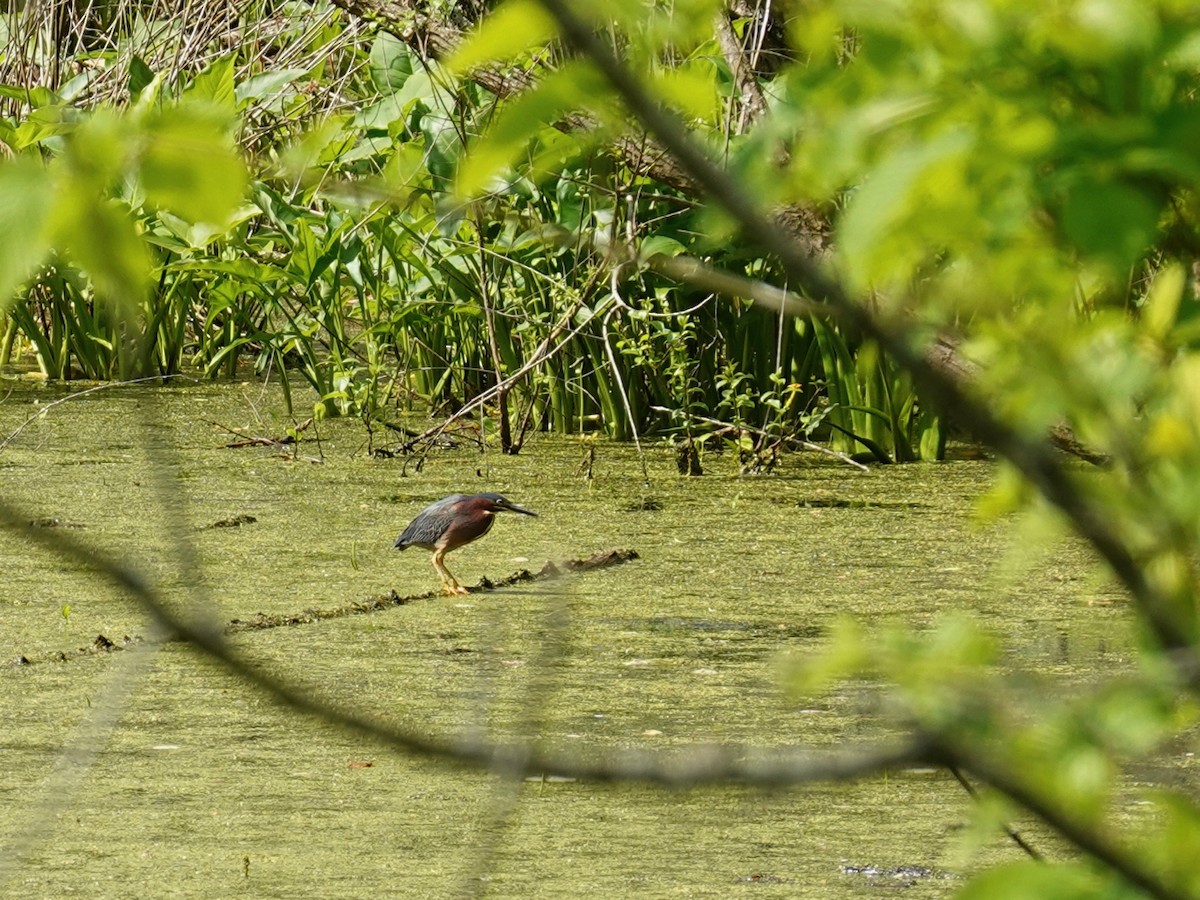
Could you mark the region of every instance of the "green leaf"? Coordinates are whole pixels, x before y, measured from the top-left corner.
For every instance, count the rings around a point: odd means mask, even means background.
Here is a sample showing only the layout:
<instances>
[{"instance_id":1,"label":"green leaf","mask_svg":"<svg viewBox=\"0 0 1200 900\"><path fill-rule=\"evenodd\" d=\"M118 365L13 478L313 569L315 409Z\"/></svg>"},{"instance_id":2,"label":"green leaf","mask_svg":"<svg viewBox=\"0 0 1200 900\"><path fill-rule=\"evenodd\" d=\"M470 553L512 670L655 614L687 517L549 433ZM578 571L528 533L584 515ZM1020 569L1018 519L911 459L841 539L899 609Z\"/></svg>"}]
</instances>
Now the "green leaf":
<instances>
[{"instance_id":1,"label":"green leaf","mask_svg":"<svg viewBox=\"0 0 1200 900\"><path fill-rule=\"evenodd\" d=\"M869 283L881 266L890 263L888 236L902 229L907 218L919 214L922 206L922 188L927 179L935 178L940 166L971 151L972 141L968 134L955 130L929 142L907 147L888 156L868 177L864 185L852 195L839 226L839 252L848 264L848 270L861 288Z\"/></svg>"},{"instance_id":2,"label":"green leaf","mask_svg":"<svg viewBox=\"0 0 1200 900\"><path fill-rule=\"evenodd\" d=\"M80 114L71 107L54 105L35 108L16 129L14 137L15 148L19 149L38 144L71 132L80 119Z\"/></svg>"},{"instance_id":3,"label":"green leaf","mask_svg":"<svg viewBox=\"0 0 1200 900\"><path fill-rule=\"evenodd\" d=\"M0 165L0 310L7 307L17 286L39 266L50 249L48 218L54 199L54 187L43 165L32 158L20 157Z\"/></svg>"},{"instance_id":4,"label":"green leaf","mask_svg":"<svg viewBox=\"0 0 1200 900\"><path fill-rule=\"evenodd\" d=\"M1142 308L1142 321L1147 331L1153 336L1159 339L1164 338L1175 323L1186 283L1186 277L1183 267L1177 263L1172 263L1157 272Z\"/></svg>"},{"instance_id":5,"label":"green leaf","mask_svg":"<svg viewBox=\"0 0 1200 900\"><path fill-rule=\"evenodd\" d=\"M1101 182L1085 179L1073 187L1062 210L1062 228L1067 237L1083 252L1099 258L1118 271L1122 271L1142 254L1153 240L1157 228L1158 208L1141 190L1119 182Z\"/></svg>"},{"instance_id":6,"label":"green leaf","mask_svg":"<svg viewBox=\"0 0 1200 900\"><path fill-rule=\"evenodd\" d=\"M161 229L145 234L146 239L150 242L178 252L184 250L203 250L224 234L233 226L261 214L257 206L245 205L238 209L220 225L207 221L190 222L163 210L158 213L159 220L170 236L163 233ZM204 263L205 271L223 271L220 260L205 259Z\"/></svg>"},{"instance_id":7,"label":"green leaf","mask_svg":"<svg viewBox=\"0 0 1200 900\"><path fill-rule=\"evenodd\" d=\"M1146 836L1146 855L1157 861L1187 887L1190 894L1194 895L1200 881L1192 855L1200 840L1200 812L1194 800L1182 794L1157 789L1150 794L1156 803L1156 826Z\"/></svg>"},{"instance_id":8,"label":"green leaf","mask_svg":"<svg viewBox=\"0 0 1200 900\"><path fill-rule=\"evenodd\" d=\"M129 93L132 98L138 97L142 91L155 81L155 74L140 56L134 55L129 64L129 72L128 85Z\"/></svg>"},{"instance_id":9,"label":"green leaf","mask_svg":"<svg viewBox=\"0 0 1200 900\"><path fill-rule=\"evenodd\" d=\"M974 878L956 895L959 900L1026 900L1031 897L1040 900L1094 900L1105 897L1141 896L1122 892L1118 885L1108 882L1099 875L1079 864L1051 864L1041 861L1027 860L993 868Z\"/></svg>"},{"instance_id":10,"label":"green leaf","mask_svg":"<svg viewBox=\"0 0 1200 900\"><path fill-rule=\"evenodd\" d=\"M99 297L130 310L143 296L148 283L150 260L145 244L135 227L128 209L114 201L98 200L82 185L59 200L53 219L54 235L71 257L91 278Z\"/></svg>"},{"instance_id":11,"label":"green leaf","mask_svg":"<svg viewBox=\"0 0 1200 900\"><path fill-rule=\"evenodd\" d=\"M388 94L377 101L361 108L354 117L352 123L354 127L366 130L388 131L392 123L405 118L407 114L407 105L398 94Z\"/></svg>"},{"instance_id":12,"label":"green leaf","mask_svg":"<svg viewBox=\"0 0 1200 900\"><path fill-rule=\"evenodd\" d=\"M316 124L308 131L287 145L279 154L283 170L300 175L308 168L336 161L353 145L358 134L351 124L349 115L337 115L326 119Z\"/></svg>"},{"instance_id":13,"label":"green leaf","mask_svg":"<svg viewBox=\"0 0 1200 900\"><path fill-rule=\"evenodd\" d=\"M714 70L707 66L701 68L696 63L655 74L654 86L656 91L666 102L680 109L689 116L707 122L715 122L719 116L721 103Z\"/></svg>"},{"instance_id":14,"label":"green leaf","mask_svg":"<svg viewBox=\"0 0 1200 900\"><path fill-rule=\"evenodd\" d=\"M0 96L17 101L21 104L27 104L33 109L60 103L61 99L56 93L43 86L29 88L7 84L0 83Z\"/></svg>"},{"instance_id":15,"label":"green leaf","mask_svg":"<svg viewBox=\"0 0 1200 900\"><path fill-rule=\"evenodd\" d=\"M399 146L387 163L383 173L386 184L393 190L407 192L428 182L424 151L418 144L410 142Z\"/></svg>"},{"instance_id":16,"label":"green leaf","mask_svg":"<svg viewBox=\"0 0 1200 900\"><path fill-rule=\"evenodd\" d=\"M642 242L639 248L639 258L647 260L654 256L659 255L674 257L686 252L686 248L678 241L673 238L661 235L656 235L650 237Z\"/></svg>"},{"instance_id":17,"label":"green leaf","mask_svg":"<svg viewBox=\"0 0 1200 900\"><path fill-rule=\"evenodd\" d=\"M239 106L275 95L288 85L307 73L307 69L299 68L290 68L278 71L265 72L248 79L237 86L235 92L235 97Z\"/></svg>"},{"instance_id":18,"label":"green leaf","mask_svg":"<svg viewBox=\"0 0 1200 900\"><path fill-rule=\"evenodd\" d=\"M790 695L799 698L807 698L827 690L837 681L861 675L870 670L875 661L868 647L865 633L858 622L848 617L841 617L834 622L824 648L816 653L809 652L790 654L783 659L783 682Z\"/></svg>"},{"instance_id":19,"label":"green leaf","mask_svg":"<svg viewBox=\"0 0 1200 900\"><path fill-rule=\"evenodd\" d=\"M85 91L98 74L98 70L88 69L72 78L58 90L59 98L66 102L72 101Z\"/></svg>"},{"instance_id":20,"label":"green leaf","mask_svg":"<svg viewBox=\"0 0 1200 900\"><path fill-rule=\"evenodd\" d=\"M221 225L242 202L247 182L245 166L234 150L228 134L228 120L222 113L205 104L187 103L164 111L157 119L149 123L146 143L141 160L141 178L148 200L156 206L170 210L188 220Z\"/></svg>"},{"instance_id":21,"label":"green leaf","mask_svg":"<svg viewBox=\"0 0 1200 900\"><path fill-rule=\"evenodd\" d=\"M87 183L86 189L96 195L109 191L114 182L125 175L129 159L133 133L126 119L113 110L102 108L91 114L71 133L63 154L59 161L73 182Z\"/></svg>"},{"instance_id":22,"label":"green leaf","mask_svg":"<svg viewBox=\"0 0 1200 900\"><path fill-rule=\"evenodd\" d=\"M219 106L226 106L232 109L236 103L236 92L234 82L235 54L229 54L215 60L205 69L194 77L184 90L181 100L203 100Z\"/></svg>"},{"instance_id":23,"label":"green leaf","mask_svg":"<svg viewBox=\"0 0 1200 900\"><path fill-rule=\"evenodd\" d=\"M381 31L377 37L370 51L368 68L372 82L378 91L385 94L400 90L413 72L413 63L407 45L390 33Z\"/></svg>"},{"instance_id":24,"label":"green leaf","mask_svg":"<svg viewBox=\"0 0 1200 900\"><path fill-rule=\"evenodd\" d=\"M556 23L536 0L507 0L486 18L478 28L464 40L445 63L451 73L459 75L483 63L509 61L525 52L544 45L558 33Z\"/></svg>"}]
</instances>

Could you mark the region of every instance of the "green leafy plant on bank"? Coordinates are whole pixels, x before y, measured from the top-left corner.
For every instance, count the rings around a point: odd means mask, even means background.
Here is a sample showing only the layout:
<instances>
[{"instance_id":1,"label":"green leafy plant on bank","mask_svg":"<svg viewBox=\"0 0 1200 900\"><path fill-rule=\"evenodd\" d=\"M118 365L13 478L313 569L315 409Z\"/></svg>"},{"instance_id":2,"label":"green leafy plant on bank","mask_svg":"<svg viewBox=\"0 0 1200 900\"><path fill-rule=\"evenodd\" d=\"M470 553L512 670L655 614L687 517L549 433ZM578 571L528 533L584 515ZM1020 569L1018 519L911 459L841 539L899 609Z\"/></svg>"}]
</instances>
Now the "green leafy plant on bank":
<instances>
[{"instance_id":1,"label":"green leafy plant on bank","mask_svg":"<svg viewBox=\"0 0 1200 900\"><path fill-rule=\"evenodd\" d=\"M232 51L192 70L156 69L161 52L111 51L109 62L128 66L126 83L113 82L112 66L53 91L23 96L3 136L21 155L55 158L95 104L122 93L142 111L200 102L212 106L258 161L256 176L233 210L188 212L146 202L136 192L114 197L151 246L138 268L146 289L119 314L110 312L89 271L69 254L39 273L11 308L4 360L27 348L50 378L104 378L197 368L211 376L231 376L249 365L261 376L306 382L318 395L317 412L387 422L400 411L444 414L461 408L520 370L527 374L486 407L515 434L547 428L563 431L602 429L616 438L672 430L674 413L691 406L691 430L720 431L726 406L714 374L731 357L755 380L745 385L754 423L800 428L797 405L773 403L776 376L801 386L809 400L826 385L860 377L855 369L820 372L811 335L755 310L711 303L697 340L688 339L686 318L671 318L698 299L683 288L637 278L622 287L633 297L630 308L613 315L605 303L605 256L595 248L629 220L665 223L646 233L650 245L702 251L689 218L691 201L593 157L588 144L545 127L529 171L492 196L485 220L455 212L451 199L465 135L481 132L503 111L485 91L449 91L445 74L413 60L407 47L386 33L360 37L334 16L315 27L297 20L274 35L280 66ZM549 246L537 236L539 221L576 235L573 246ZM139 362L120 361L124 333L140 335ZM912 456L902 427L884 451L898 460ZM343 95L336 104L318 105L322 84L333 80ZM634 208L616 197L622 182L637 186ZM660 374L682 366L695 372L686 384ZM201 200L206 185L193 182L179 198ZM212 176L222 189L247 183L226 173ZM158 33L163 45L180 33L178 25ZM657 314L652 335L640 309ZM691 347L696 359L679 361L680 347ZM888 424L905 419L903 412L884 412ZM776 359L782 337L788 359ZM853 433L860 423L839 423Z\"/></svg>"}]
</instances>

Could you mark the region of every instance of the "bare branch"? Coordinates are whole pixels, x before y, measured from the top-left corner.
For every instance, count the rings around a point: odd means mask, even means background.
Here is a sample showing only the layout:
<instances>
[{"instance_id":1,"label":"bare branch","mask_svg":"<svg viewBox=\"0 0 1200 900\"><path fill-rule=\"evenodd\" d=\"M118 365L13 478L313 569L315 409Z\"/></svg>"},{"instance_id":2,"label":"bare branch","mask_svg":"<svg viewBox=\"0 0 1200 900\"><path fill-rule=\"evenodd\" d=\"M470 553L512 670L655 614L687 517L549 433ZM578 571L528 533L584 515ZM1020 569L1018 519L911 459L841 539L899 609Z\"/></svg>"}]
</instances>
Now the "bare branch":
<instances>
[{"instance_id":1,"label":"bare branch","mask_svg":"<svg viewBox=\"0 0 1200 900\"><path fill-rule=\"evenodd\" d=\"M639 781L675 786L739 782L753 785L777 787L817 781L851 780L888 770L935 763L927 739L914 738L889 746L875 746L821 753L789 748L771 750L735 745L698 745L671 752L624 750L591 760L568 754L547 752L528 742L500 744L472 738L446 739L384 725L366 716L351 712L272 676L233 649L218 628L188 620L173 612L139 573L118 561L93 553L78 540L57 531L24 527L29 516L0 500L0 523L49 549L94 570L138 600L164 634L177 635L268 696L298 712L379 741L401 751L449 763L529 775L548 774L598 781Z\"/></svg>"},{"instance_id":2,"label":"bare branch","mask_svg":"<svg viewBox=\"0 0 1200 900\"><path fill-rule=\"evenodd\" d=\"M739 41L733 30L726 12L722 9L715 17L715 33L720 47L732 74L734 83L738 86L742 108L740 112L739 131L743 130L746 124L759 118L766 109L765 99L761 88Z\"/></svg>"}]
</instances>

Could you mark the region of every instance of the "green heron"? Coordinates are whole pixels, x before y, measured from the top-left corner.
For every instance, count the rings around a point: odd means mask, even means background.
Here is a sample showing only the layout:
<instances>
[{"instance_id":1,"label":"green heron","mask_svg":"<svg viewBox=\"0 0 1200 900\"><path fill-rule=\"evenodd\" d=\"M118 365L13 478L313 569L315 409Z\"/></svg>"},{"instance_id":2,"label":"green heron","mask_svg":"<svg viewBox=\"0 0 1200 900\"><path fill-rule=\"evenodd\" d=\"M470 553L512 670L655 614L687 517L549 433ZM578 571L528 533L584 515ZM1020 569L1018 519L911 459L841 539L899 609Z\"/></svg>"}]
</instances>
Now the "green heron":
<instances>
[{"instance_id":1,"label":"green heron","mask_svg":"<svg viewBox=\"0 0 1200 900\"><path fill-rule=\"evenodd\" d=\"M443 560L446 554L485 535L493 525L495 512L510 511L532 516L537 514L516 504L497 493L483 493L474 495L454 494L436 502L420 512L396 540L394 546L401 551L412 545L433 551L433 563L449 594L465 594L469 591L460 585L446 567Z\"/></svg>"}]
</instances>

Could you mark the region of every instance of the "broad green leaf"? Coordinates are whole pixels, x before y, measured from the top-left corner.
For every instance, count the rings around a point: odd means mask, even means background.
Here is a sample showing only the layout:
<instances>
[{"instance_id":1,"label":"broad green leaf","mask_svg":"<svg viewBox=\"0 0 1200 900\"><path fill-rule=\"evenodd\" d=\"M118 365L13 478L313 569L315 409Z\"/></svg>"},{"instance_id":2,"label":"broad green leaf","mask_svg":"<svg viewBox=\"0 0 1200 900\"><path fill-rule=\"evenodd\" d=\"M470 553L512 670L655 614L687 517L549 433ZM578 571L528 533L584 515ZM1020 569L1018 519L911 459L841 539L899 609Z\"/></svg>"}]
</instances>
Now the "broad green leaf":
<instances>
[{"instance_id":1,"label":"broad green leaf","mask_svg":"<svg viewBox=\"0 0 1200 900\"><path fill-rule=\"evenodd\" d=\"M245 166L233 148L227 133L228 119L205 104L186 103L167 110L156 120L148 124L146 142L141 159L141 179L148 200L156 206L170 210L190 221L221 225L243 201L247 180Z\"/></svg>"},{"instance_id":2,"label":"broad green leaf","mask_svg":"<svg viewBox=\"0 0 1200 900\"><path fill-rule=\"evenodd\" d=\"M584 132L575 131L568 134L549 127L543 127L534 140L528 174L538 184L549 178L557 178L568 163L606 140L606 130L601 128L591 129Z\"/></svg>"},{"instance_id":3,"label":"broad green leaf","mask_svg":"<svg viewBox=\"0 0 1200 900\"><path fill-rule=\"evenodd\" d=\"M1165 61L1173 69L1188 71L1200 68L1200 31L1188 31L1167 55Z\"/></svg>"},{"instance_id":4,"label":"broad green leaf","mask_svg":"<svg viewBox=\"0 0 1200 900\"><path fill-rule=\"evenodd\" d=\"M150 85L156 80L155 74L141 57L135 54L130 60L129 67L128 87L131 98L136 98Z\"/></svg>"},{"instance_id":5,"label":"broad green leaf","mask_svg":"<svg viewBox=\"0 0 1200 900\"><path fill-rule=\"evenodd\" d=\"M40 265L50 248L48 217L55 197L55 189L44 166L38 161L28 157L20 157L0 164L0 310L6 309L12 299L14 289Z\"/></svg>"},{"instance_id":6,"label":"broad green leaf","mask_svg":"<svg viewBox=\"0 0 1200 900\"><path fill-rule=\"evenodd\" d=\"M1053 16L1043 17L1049 41L1082 65L1118 63L1121 59L1146 54L1158 42L1160 26L1154 5L1134 0L1088 0L1059 7L1065 13L1060 20Z\"/></svg>"},{"instance_id":7,"label":"broad green leaf","mask_svg":"<svg viewBox=\"0 0 1200 900\"><path fill-rule=\"evenodd\" d=\"M274 266L244 258L226 259L200 258L188 260L175 261L169 264L168 268L173 271L192 271L206 273L215 272L230 275L234 280L259 284L267 284L285 279L285 274ZM228 305L227 302L220 305Z\"/></svg>"},{"instance_id":8,"label":"broad green leaf","mask_svg":"<svg viewBox=\"0 0 1200 900\"><path fill-rule=\"evenodd\" d=\"M451 73L460 75L483 63L509 61L523 53L542 46L557 34L557 26L553 19L536 0L508 0L485 18L480 27L467 37L445 63Z\"/></svg>"},{"instance_id":9,"label":"broad green leaf","mask_svg":"<svg viewBox=\"0 0 1200 900\"><path fill-rule=\"evenodd\" d=\"M115 183L126 174L130 155L131 139L134 135L126 118L112 110L102 108L92 113L71 133L64 153L58 162L68 173L71 180L80 183L80 190L88 190L98 196L108 192Z\"/></svg>"},{"instance_id":10,"label":"broad green leaf","mask_svg":"<svg viewBox=\"0 0 1200 900\"><path fill-rule=\"evenodd\" d=\"M1159 339L1164 338L1175 323L1186 282L1186 277L1182 266L1177 263L1171 263L1156 274L1143 306L1142 321L1147 331L1153 336Z\"/></svg>"},{"instance_id":11,"label":"broad green leaf","mask_svg":"<svg viewBox=\"0 0 1200 900\"><path fill-rule=\"evenodd\" d=\"M150 262L145 243L137 231L127 208L113 201L99 200L80 185L59 200L53 218L54 234L58 243L65 247L71 259L91 277L98 296L104 300L129 309L141 299L148 285Z\"/></svg>"},{"instance_id":12,"label":"broad green leaf","mask_svg":"<svg viewBox=\"0 0 1200 900\"><path fill-rule=\"evenodd\" d=\"M805 51L811 63L815 65L833 61L841 50L844 38L844 26L839 16L833 9L818 5L805 15L794 17L789 23L793 38L797 46Z\"/></svg>"},{"instance_id":13,"label":"broad green leaf","mask_svg":"<svg viewBox=\"0 0 1200 900\"><path fill-rule=\"evenodd\" d=\"M401 89L413 71L412 59L407 46L393 35L385 31L380 31L372 47L369 56L369 70L372 82L380 93L393 93Z\"/></svg>"},{"instance_id":14,"label":"broad green leaf","mask_svg":"<svg viewBox=\"0 0 1200 900\"><path fill-rule=\"evenodd\" d=\"M955 895L960 900L1028 900L1033 897L1042 900L1095 900L1106 897L1115 898L1125 896L1131 899L1141 894L1124 893L1114 884L1109 882L1089 868L1079 864L1053 864L1039 860L1027 860L995 867L974 878Z\"/></svg>"},{"instance_id":15,"label":"broad green leaf","mask_svg":"<svg viewBox=\"0 0 1200 900\"><path fill-rule=\"evenodd\" d=\"M162 226L169 232L172 238L167 238L164 234L147 233L146 240L174 250L204 250L215 240L223 235L233 226L261 214L257 206L243 205L222 223L218 224L203 220L191 222L163 210L157 214ZM205 260L204 265L215 272L219 270L220 260Z\"/></svg>"},{"instance_id":16,"label":"broad green leaf","mask_svg":"<svg viewBox=\"0 0 1200 900\"><path fill-rule=\"evenodd\" d=\"M1120 182L1107 182L1085 179L1072 187L1062 210L1062 228L1067 237L1084 253L1104 261L1115 271L1123 271L1145 251L1155 236L1159 209L1141 190Z\"/></svg>"},{"instance_id":17,"label":"broad green leaf","mask_svg":"<svg viewBox=\"0 0 1200 900\"><path fill-rule=\"evenodd\" d=\"M45 144L48 140L67 134L72 131L80 119L78 111L66 106L53 105L35 108L16 129L14 136L15 147L19 149L38 144Z\"/></svg>"},{"instance_id":18,"label":"broad green leaf","mask_svg":"<svg viewBox=\"0 0 1200 900\"><path fill-rule=\"evenodd\" d=\"M422 117L421 130L425 138L427 151L426 163L429 172L442 182L448 184L453 178L458 159L462 151L460 134L453 121L447 116L430 114Z\"/></svg>"},{"instance_id":19,"label":"broad green leaf","mask_svg":"<svg viewBox=\"0 0 1200 900\"><path fill-rule=\"evenodd\" d=\"M425 166L425 155L423 149L414 141L399 146L386 165L384 171L384 180L393 190L408 191L427 181L427 172Z\"/></svg>"},{"instance_id":20,"label":"broad green leaf","mask_svg":"<svg viewBox=\"0 0 1200 900\"><path fill-rule=\"evenodd\" d=\"M236 100L239 106L271 97L296 80L306 74L308 70L301 68L290 68L277 71L265 72L251 77L237 86L235 92Z\"/></svg>"},{"instance_id":21,"label":"broad green leaf","mask_svg":"<svg viewBox=\"0 0 1200 900\"><path fill-rule=\"evenodd\" d=\"M926 461L939 460L944 459L947 434L940 416L928 405L922 405L917 413L916 433L918 444L919 459Z\"/></svg>"},{"instance_id":22,"label":"broad green leaf","mask_svg":"<svg viewBox=\"0 0 1200 900\"><path fill-rule=\"evenodd\" d=\"M183 91L182 99L206 101L219 106L235 107L236 101L236 93L234 81L234 72L236 60L234 54L229 54L215 60L205 69L196 75Z\"/></svg>"},{"instance_id":23,"label":"broad green leaf","mask_svg":"<svg viewBox=\"0 0 1200 900\"><path fill-rule=\"evenodd\" d=\"M570 178L563 178L558 181L556 192L557 208L557 224L569 231L574 232L582 226L584 210L587 205L581 186L578 182Z\"/></svg>"},{"instance_id":24,"label":"broad green leaf","mask_svg":"<svg viewBox=\"0 0 1200 900\"><path fill-rule=\"evenodd\" d=\"M33 109L59 103L62 98L54 92L43 86L38 86L30 88L18 85L0 84L0 96L17 101L22 104L27 104Z\"/></svg>"},{"instance_id":25,"label":"broad green leaf","mask_svg":"<svg viewBox=\"0 0 1200 900\"><path fill-rule=\"evenodd\" d=\"M834 622L824 646L819 652L790 653L782 658L783 682L792 697L807 698L828 690L835 682L862 675L871 670L876 662L868 645L867 637L860 623L850 617L841 617Z\"/></svg>"},{"instance_id":26,"label":"broad green leaf","mask_svg":"<svg viewBox=\"0 0 1200 900\"><path fill-rule=\"evenodd\" d=\"M60 98L64 101L69 102L73 100L83 92L91 83L95 78L98 70L88 69L72 78L59 89L58 93Z\"/></svg>"},{"instance_id":27,"label":"broad green leaf","mask_svg":"<svg viewBox=\"0 0 1200 900\"><path fill-rule=\"evenodd\" d=\"M660 97L669 104L683 111L686 116L705 122L717 122L720 113L721 105L715 71L709 66L702 67L692 63L685 66L657 73L654 82L654 87Z\"/></svg>"},{"instance_id":28,"label":"broad green leaf","mask_svg":"<svg viewBox=\"0 0 1200 900\"><path fill-rule=\"evenodd\" d=\"M647 260L656 255L661 255L673 257L683 253L687 250L681 243L673 238L661 235L654 235L643 241L639 248L639 258Z\"/></svg>"},{"instance_id":29,"label":"broad green leaf","mask_svg":"<svg viewBox=\"0 0 1200 900\"><path fill-rule=\"evenodd\" d=\"M376 101L361 108L354 117L353 124L357 128L387 131L392 123L407 117L407 105L398 94L388 94Z\"/></svg>"},{"instance_id":30,"label":"broad green leaf","mask_svg":"<svg viewBox=\"0 0 1200 900\"><path fill-rule=\"evenodd\" d=\"M955 129L933 141L906 147L888 156L882 164L869 174L864 185L852 194L839 226L839 251L859 288L865 287L880 270L894 261L889 256L887 238L911 217L920 215L923 199L921 190L938 177L939 168L969 152L972 145L970 135Z\"/></svg>"},{"instance_id":31,"label":"broad green leaf","mask_svg":"<svg viewBox=\"0 0 1200 900\"><path fill-rule=\"evenodd\" d=\"M1193 855L1200 839L1200 811L1194 798L1182 793L1173 793L1161 788L1152 792L1151 796L1156 803L1156 827L1146 835L1146 855L1157 861L1189 889L1186 893L1191 897L1200 886L1200 875L1197 871Z\"/></svg>"},{"instance_id":32,"label":"broad green leaf","mask_svg":"<svg viewBox=\"0 0 1200 900\"><path fill-rule=\"evenodd\" d=\"M350 115L338 115L323 120L285 147L280 153L281 168L290 173L300 174L312 167L338 161L354 144L360 133L352 125Z\"/></svg>"}]
</instances>

